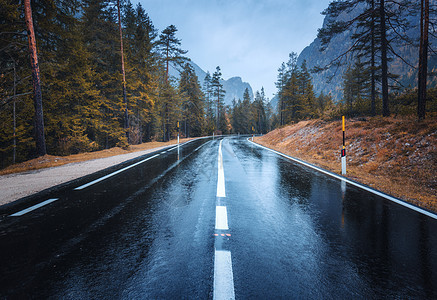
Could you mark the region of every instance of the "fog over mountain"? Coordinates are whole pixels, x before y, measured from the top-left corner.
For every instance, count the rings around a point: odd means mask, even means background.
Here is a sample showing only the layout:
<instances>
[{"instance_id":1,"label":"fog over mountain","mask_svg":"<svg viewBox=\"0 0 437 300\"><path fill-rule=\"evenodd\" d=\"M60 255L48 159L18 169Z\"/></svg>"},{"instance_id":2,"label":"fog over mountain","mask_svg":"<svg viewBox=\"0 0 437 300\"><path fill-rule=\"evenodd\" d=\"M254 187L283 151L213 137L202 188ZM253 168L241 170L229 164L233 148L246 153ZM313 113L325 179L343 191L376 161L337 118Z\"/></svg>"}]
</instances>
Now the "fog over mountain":
<instances>
[{"instance_id":1,"label":"fog over mountain","mask_svg":"<svg viewBox=\"0 0 437 300\"><path fill-rule=\"evenodd\" d=\"M241 77L236 76L230 78L226 80L222 80L223 87L226 92L224 101L225 105L232 105L233 100L243 99L243 94L246 88L249 90L249 94L252 100L254 99L252 87L249 83L243 81ZM203 87L204 79L207 73L195 63L192 61L189 62L195 71L198 77L200 85ZM176 78L178 81L180 77L180 73L177 68L173 65L171 65L169 70L170 76ZM214 71L210 71L211 77Z\"/></svg>"}]
</instances>

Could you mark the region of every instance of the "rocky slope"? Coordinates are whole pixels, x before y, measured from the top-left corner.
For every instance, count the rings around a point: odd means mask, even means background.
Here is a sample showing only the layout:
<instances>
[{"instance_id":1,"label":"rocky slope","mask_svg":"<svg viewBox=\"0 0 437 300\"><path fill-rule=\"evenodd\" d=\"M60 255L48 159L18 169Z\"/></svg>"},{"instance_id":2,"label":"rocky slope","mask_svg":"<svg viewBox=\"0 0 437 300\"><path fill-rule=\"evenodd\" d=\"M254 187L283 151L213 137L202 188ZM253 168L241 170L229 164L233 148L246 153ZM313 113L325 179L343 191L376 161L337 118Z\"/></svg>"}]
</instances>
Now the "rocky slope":
<instances>
[{"instance_id":1,"label":"rocky slope","mask_svg":"<svg viewBox=\"0 0 437 300\"><path fill-rule=\"evenodd\" d=\"M309 68L326 66L330 62L348 49L351 45L351 37L354 31L347 31L334 38L324 52L320 52L321 41L317 38L301 52L298 58L298 66L306 59ZM321 93L327 94L331 93L335 100L340 100L343 94L342 90L343 76L347 68L347 63L338 69L332 68L317 74L313 74L313 82L315 91L317 95ZM398 57L391 55L392 60L389 64L389 72L400 76L398 80L404 87L416 87L417 73L416 69L411 67L406 64ZM395 51L411 65L418 66L418 48L413 46L406 46L402 44L398 44L394 41L392 45ZM409 25L408 36L418 41L420 33L418 28L419 16L408 16ZM344 21L349 20L362 11L363 6L359 6L350 13L343 13L337 18ZM437 55L431 55L428 65L430 72L437 72ZM429 86L437 86L437 76L429 77ZM437 46L437 39L430 37L430 41L432 45ZM347 55L347 62L350 63L354 61L353 56ZM326 17L322 28L326 27L328 21ZM332 76L333 80L327 84L327 80ZM389 31L389 39L393 38ZM437 2L433 0L430 2Z\"/></svg>"}]
</instances>

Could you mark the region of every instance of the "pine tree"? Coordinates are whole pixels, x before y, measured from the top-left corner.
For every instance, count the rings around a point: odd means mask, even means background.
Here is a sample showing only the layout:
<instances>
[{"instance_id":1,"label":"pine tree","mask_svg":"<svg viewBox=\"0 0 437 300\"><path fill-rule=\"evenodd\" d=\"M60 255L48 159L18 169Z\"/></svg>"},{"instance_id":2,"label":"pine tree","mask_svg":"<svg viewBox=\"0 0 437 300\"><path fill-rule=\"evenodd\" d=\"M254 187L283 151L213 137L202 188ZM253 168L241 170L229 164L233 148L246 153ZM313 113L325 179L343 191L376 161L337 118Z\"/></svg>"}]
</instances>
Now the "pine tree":
<instances>
[{"instance_id":1,"label":"pine tree","mask_svg":"<svg viewBox=\"0 0 437 300\"><path fill-rule=\"evenodd\" d=\"M317 117L315 106L315 97L313 89L312 80L311 76L307 68L306 60L304 60L301 65L300 70L297 77L298 81L299 89L301 97L301 111L299 114L301 119L310 117L311 118Z\"/></svg>"},{"instance_id":2,"label":"pine tree","mask_svg":"<svg viewBox=\"0 0 437 300\"><path fill-rule=\"evenodd\" d=\"M222 132L226 132L226 122L224 112L224 97L226 92L223 88L222 82L222 77L221 69L217 65L216 70L213 74L211 81L211 87L213 92L212 95L215 102L216 113L215 118L216 116L216 122L215 129Z\"/></svg>"},{"instance_id":3,"label":"pine tree","mask_svg":"<svg viewBox=\"0 0 437 300\"><path fill-rule=\"evenodd\" d=\"M46 149L44 131L44 124L43 113L42 98L40 78L40 70L39 68L35 34L34 29L33 22L31 5L30 4L30 0L24 0L25 17L27 30L32 73L32 77L34 94L35 120L35 129L36 151L37 156L42 156L46 154Z\"/></svg>"},{"instance_id":4,"label":"pine tree","mask_svg":"<svg viewBox=\"0 0 437 300\"><path fill-rule=\"evenodd\" d=\"M119 91L122 90L122 80L120 72L120 65L121 59L119 49L119 38L114 7L104 0L93 1L89 0L83 0L85 5L82 20L84 41L90 54L90 65L95 71L96 76L93 79L93 83L96 89L100 91L101 99L100 97L98 120L99 125L96 126L95 138L98 144L106 148L117 146L127 146L126 132L123 128L124 116L124 107L123 100Z\"/></svg>"},{"instance_id":5,"label":"pine tree","mask_svg":"<svg viewBox=\"0 0 437 300\"><path fill-rule=\"evenodd\" d=\"M368 76L368 68L367 70L358 58L353 65L349 66L343 77L344 81L343 86L344 96L344 100L346 107L346 114L349 116L353 116L370 112L366 100L368 93L368 86L365 84L367 80Z\"/></svg>"},{"instance_id":6,"label":"pine tree","mask_svg":"<svg viewBox=\"0 0 437 300\"><path fill-rule=\"evenodd\" d=\"M182 101L182 105L181 109L182 113L182 127L185 137L196 136L200 136L202 133L202 129L204 125L204 116L203 97L197 75L192 67L189 63L186 63L180 77L179 86L179 94Z\"/></svg>"},{"instance_id":7,"label":"pine tree","mask_svg":"<svg viewBox=\"0 0 437 300\"><path fill-rule=\"evenodd\" d=\"M123 36L121 20L120 4L120 0L117 0L117 9L118 25L120 41L120 48L121 62L122 84L123 89L122 92L123 96L124 112L124 127L126 134L128 144L129 142L130 144L129 133L129 122L128 105L126 87L126 81L125 68L124 57L123 40Z\"/></svg>"},{"instance_id":8,"label":"pine tree","mask_svg":"<svg viewBox=\"0 0 437 300\"><path fill-rule=\"evenodd\" d=\"M157 36L156 31L149 17L139 3L134 11L129 0L124 8L124 19L126 50L126 55L128 71L127 76L128 81L127 90L130 101L130 108L131 114L129 118L130 122L130 139L131 143L141 143L145 140L151 140L152 131L153 107L156 100L157 80L158 57L155 51L154 43Z\"/></svg>"},{"instance_id":9,"label":"pine tree","mask_svg":"<svg viewBox=\"0 0 437 300\"><path fill-rule=\"evenodd\" d=\"M203 93L205 98L204 102L205 108L205 129L204 129L206 134L211 134L214 130L215 125L214 102L212 95L213 94L212 85L211 83L212 79L210 74L209 71L208 71L204 79L203 88Z\"/></svg>"},{"instance_id":10,"label":"pine tree","mask_svg":"<svg viewBox=\"0 0 437 300\"><path fill-rule=\"evenodd\" d=\"M277 93L279 101L278 102L278 109L280 117L280 126L284 125L284 120L283 113L285 108L284 105L285 101L284 100L284 91L285 85L287 81L287 76L286 67L285 63L282 63L280 68L278 70L278 74L277 81L275 84L278 90L278 93Z\"/></svg>"},{"instance_id":11,"label":"pine tree","mask_svg":"<svg viewBox=\"0 0 437 300\"><path fill-rule=\"evenodd\" d=\"M178 66L182 66L184 62L188 60L184 55L189 51L183 50L180 48L181 44L181 40L176 37L177 28L173 25L171 25L164 29L159 37L159 41L158 44L160 48L166 68L166 80L168 80L169 68L169 63L172 62Z\"/></svg>"},{"instance_id":12,"label":"pine tree","mask_svg":"<svg viewBox=\"0 0 437 300\"><path fill-rule=\"evenodd\" d=\"M420 38L419 59L418 82L418 100L417 111L418 119L421 120L425 119L426 109L426 97L427 93L426 88L427 84L427 80L428 62L427 64L429 43L428 39L429 25L429 0L421 0L420 23Z\"/></svg>"},{"instance_id":13,"label":"pine tree","mask_svg":"<svg viewBox=\"0 0 437 300\"><path fill-rule=\"evenodd\" d=\"M380 68L380 75L383 106L383 116L390 115L388 99L388 78L393 77L388 71L389 54L399 56L394 50L391 44L393 40L405 41L405 30L408 24L402 14L402 8L406 6L406 1L381 0L377 2L374 0L338 0L330 3L329 7L323 12L329 20L325 28L319 29L318 37L321 38L322 52L331 41L333 37L348 30L353 31L352 38L352 46L332 61L329 65L321 69L343 65L349 53L355 54L362 59L362 62L367 64L370 71L371 95L371 114L375 114L376 88L375 83L377 77L376 71ZM348 20L342 21L336 19L343 12L350 12L355 9L360 9L364 7L358 15ZM375 59L379 53L381 67L376 66ZM388 32L394 36L390 37L390 43L387 35Z\"/></svg>"},{"instance_id":14,"label":"pine tree","mask_svg":"<svg viewBox=\"0 0 437 300\"><path fill-rule=\"evenodd\" d=\"M267 132L267 120L265 102L266 101L265 96L264 88L262 88L260 93L258 90L255 95L255 97L252 107L253 105L253 115L255 127L254 127L257 133L259 134L263 134Z\"/></svg>"}]
</instances>

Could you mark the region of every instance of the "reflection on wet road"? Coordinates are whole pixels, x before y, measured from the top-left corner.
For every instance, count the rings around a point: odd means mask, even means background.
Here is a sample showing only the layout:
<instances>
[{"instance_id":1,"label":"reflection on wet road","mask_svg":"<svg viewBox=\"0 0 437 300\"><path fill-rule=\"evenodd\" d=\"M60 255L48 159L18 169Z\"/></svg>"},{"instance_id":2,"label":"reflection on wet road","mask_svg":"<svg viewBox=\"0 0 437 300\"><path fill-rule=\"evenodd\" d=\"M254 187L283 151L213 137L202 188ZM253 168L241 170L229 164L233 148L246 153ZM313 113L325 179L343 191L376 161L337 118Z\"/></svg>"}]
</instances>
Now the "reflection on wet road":
<instances>
[{"instance_id":1,"label":"reflection on wet road","mask_svg":"<svg viewBox=\"0 0 437 300\"><path fill-rule=\"evenodd\" d=\"M81 179L49 194L37 195L27 203L0 210L0 297L68 298L148 298L152 299L236 297L241 298L437 298L437 220L332 177L308 168L255 145L242 138L197 140L177 148L148 155L116 168ZM19 216L11 215L50 199L58 199Z\"/></svg>"}]
</instances>

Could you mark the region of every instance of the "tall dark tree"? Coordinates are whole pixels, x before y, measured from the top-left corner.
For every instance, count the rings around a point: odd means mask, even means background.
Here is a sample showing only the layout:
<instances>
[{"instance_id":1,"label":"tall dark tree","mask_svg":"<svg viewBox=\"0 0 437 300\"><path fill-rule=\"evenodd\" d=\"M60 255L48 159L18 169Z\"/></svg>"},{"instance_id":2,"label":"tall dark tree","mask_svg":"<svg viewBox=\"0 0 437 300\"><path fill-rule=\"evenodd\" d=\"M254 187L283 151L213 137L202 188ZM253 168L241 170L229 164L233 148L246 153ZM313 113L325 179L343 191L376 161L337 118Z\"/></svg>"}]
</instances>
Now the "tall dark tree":
<instances>
[{"instance_id":1,"label":"tall dark tree","mask_svg":"<svg viewBox=\"0 0 437 300\"><path fill-rule=\"evenodd\" d=\"M388 80L392 76L388 71L389 54L400 57L394 50L391 44L394 40L399 41L405 41L405 30L408 24L401 12L406 4L405 0L396 1L388 0L381 0L378 2L374 0L338 0L330 3L329 7L323 12L328 18L328 22L325 28L319 29L318 36L321 40L322 45L321 50L323 51L331 41L333 37L348 30L353 32L351 45L346 51L342 53L321 70L331 67L337 67L347 62L347 58L352 54L360 57L362 62L368 64L370 72L371 98L371 114L375 114L376 90L375 82L377 77L376 71L380 68L381 89L383 105L383 115L387 117L390 113L389 107L388 90L389 89ZM338 20L339 15L344 12L349 13L351 18L347 20ZM379 68L375 62L378 52L380 60ZM392 36L389 41L387 35L388 31ZM359 13L350 14L354 11Z\"/></svg>"},{"instance_id":2,"label":"tall dark tree","mask_svg":"<svg viewBox=\"0 0 437 300\"><path fill-rule=\"evenodd\" d=\"M181 44L181 40L176 37L177 28L173 25L171 25L164 29L159 37L159 41L158 43L162 53L165 66L166 70L165 75L166 73L166 80L168 80L169 68L169 63L173 62L177 65L182 66L184 62L189 59L184 56L188 51L180 49Z\"/></svg>"},{"instance_id":3,"label":"tall dark tree","mask_svg":"<svg viewBox=\"0 0 437 300\"><path fill-rule=\"evenodd\" d=\"M202 133L202 128L204 125L204 116L203 97L197 75L192 67L189 63L186 63L180 77L179 86L179 94L181 98L182 127L185 137L196 136L200 136Z\"/></svg>"},{"instance_id":4,"label":"tall dark tree","mask_svg":"<svg viewBox=\"0 0 437 300\"><path fill-rule=\"evenodd\" d=\"M344 80L343 85L343 93L344 95L343 100L346 107L346 114L349 116L354 116L359 114L368 113L368 110L364 102L365 97L368 93L368 87L366 83L368 77L367 73L368 71L360 61L361 60L357 59L354 64L349 66L343 77Z\"/></svg>"},{"instance_id":5,"label":"tall dark tree","mask_svg":"<svg viewBox=\"0 0 437 300\"><path fill-rule=\"evenodd\" d=\"M226 91L223 88L223 84L221 83L222 79L222 75L221 70L219 66L218 67L217 65L216 70L213 74L211 82L211 85L213 93L213 97L215 102L216 114L216 124L215 129L223 132L227 130L224 128L223 124L225 124L224 105L224 99Z\"/></svg>"},{"instance_id":6,"label":"tall dark tree","mask_svg":"<svg viewBox=\"0 0 437 300\"><path fill-rule=\"evenodd\" d=\"M119 96L122 89L122 80L120 72L120 64L121 60L119 51L120 47L119 33L116 18L117 14L113 7L105 0L83 0L84 8L82 19L84 42L88 51L91 55L89 61L90 67L95 71L95 75L92 80L95 88L100 91L100 95L99 114L97 120L101 125L95 126L96 132L93 133L98 144L107 148L115 146L127 146L127 141L126 132L124 129L124 106L123 99Z\"/></svg>"},{"instance_id":7,"label":"tall dark tree","mask_svg":"<svg viewBox=\"0 0 437 300\"><path fill-rule=\"evenodd\" d=\"M287 76L286 67L285 63L282 63L280 68L278 69L278 73L277 82L275 83L278 90L277 97L278 95L278 108L279 114L280 126L284 125L284 120L283 113L285 108L284 105L284 91L285 85L287 81Z\"/></svg>"},{"instance_id":8,"label":"tall dark tree","mask_svg":"<svg viewBox=\"0 0 437 300\"><path fill-rule=\"evenodd\" d=\"M253 109L254 128L258 134L263 134L267 132L268 122L266 115L266 108L265 103L266 99L265 96L264 88L262 88L261 91L262 92L256 91L254 101L252 105Z\"/></svg>"},{"instance_id":9,"label":"tall dark tree","mask_svg":"<svg viewBox=\"0 0 437 300\"><path fill-rule=\"evenodd\" d=\"M155 93L157 89L157 82L158 56L154 44L157 37L157 33L149 17L140 4L138 4L135 10L129 0L124 7L123 19L125 42L125 48L127 72L126 76L127 80L127 92L129 96L129 112L130 142L134 144L152 140L152 117L153 106L156 100Z\"/></svg>"},{"instance_id":10,"label":"tall dark tree","mask_svg":"<svg viewBox=\"0 0 437 300\"><path fill-rule=\"evenodd\" d=\"M385 0L380 0L379 9L380 24L381 40L381 81L382 97L383 107L382 114L386 117L390 115L389 105L388 90L388 66L387 55L388 43L386 35L387 28L386 27L386 19L385 4Z\"/></svg>"},{"instance_id":11,"label":"tall dark tree","mask_svg":"<svg viewBox=\"0 0 437 300\"><path fill-rule=\"evenodd\" d=\"M429 43L428 39L429 25L429 0L421 0L420 23L420 40L419 59L418 82L418 102L417 109L418 119L421 120L425 119L426 109L427 82L428 56L428 51Z\"/></svg>"},{"instance_id":12,"label":"tall dark tree","mask_svg":"<svg viewBox=\"0 0 437 300\"><path fill-rule=\"evenodd\" d=\"M204 103L205 107L205 123L206 121L205 128L205 132L210 134L210 133L214 131L215 123L214 102L213 97L212 82L212 78L209 72L210 71L208 71L204 79L203 87L203 91L205 99Z\"/></svg>"},{"instance_id":13,"label":"tall dark tree","mask_svg":"<svg viewBox=\"0 0 437 300\"><path fill-rule=\"evenodd\" d=\"M120 41L120 47L121 63L122 81L122 85L123 89L122 91L124 107L124 127L126 134L128 143L130 143L129 134L129 123L128 104L126 90L126 85L125 64L124 58L123 39L123 34L121 20L120 0L117 0L118 24L119 33Z\"/></svg>"},{"instance_id":14,"label":"tall dark tree","mask_svg":"<svg viewBox=\"0 0 437 300\"><path fill-rule=\"evenodd\" d=\"M33 23L32 12L30 0L24 0L25 19L26 23L30 56L30 63L32 71L32 76L34 95L35 119L35 130L36 152L37 156L42 156L46 154L46 150L44 130L44 122L42 100L42 96L40 78L40 74L36 44L36 41Z\"/></svg>"},{"instance_id":15,"label":"tall dark tree","mask_svg":"<svg viewBox=\"0 0 437 300\"><path fill-rule=\"evenodd\" d=\"M281 67L278 70L279 74L278 75L278 81L275 83L278 90L278 95L277 93L279 99L278 104L279 118L279 122L281 126L287 123L287 117L289 114L290 110L287 104L287 101L290 102L290 97L287 98L287 91L289 91L290 85L290 80L292 80L292 76L297 76L297 68L298 70L297 62L298 54L292 51L289 55L289 59L286 63L282 63Z\"/></svg>"}]
</instances>

